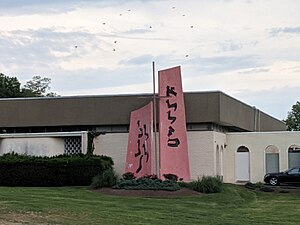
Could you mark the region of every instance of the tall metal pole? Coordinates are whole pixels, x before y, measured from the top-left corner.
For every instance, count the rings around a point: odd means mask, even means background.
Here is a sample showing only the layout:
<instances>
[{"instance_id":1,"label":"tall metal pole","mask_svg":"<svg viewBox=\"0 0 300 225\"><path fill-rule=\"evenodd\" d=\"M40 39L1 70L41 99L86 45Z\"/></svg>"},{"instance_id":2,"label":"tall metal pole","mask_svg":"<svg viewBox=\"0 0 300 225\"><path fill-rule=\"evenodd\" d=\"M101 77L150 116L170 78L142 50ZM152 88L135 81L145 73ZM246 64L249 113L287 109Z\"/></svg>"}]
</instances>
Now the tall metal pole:
<instances>
[{"instance_id":1,"label":"tall metal pole","mask_svg":"<svg viewBox=\"0 0 300 225\"><path fill-rule=\"evenodd\" d=\"M156 106L156 101L155 84L155 63L153 60L152 64L153 78L153 111L154 129L154 149L155 159L156 175L159 176L159 154L157 146L157 123Z\"/></svg>"}]
</instances>

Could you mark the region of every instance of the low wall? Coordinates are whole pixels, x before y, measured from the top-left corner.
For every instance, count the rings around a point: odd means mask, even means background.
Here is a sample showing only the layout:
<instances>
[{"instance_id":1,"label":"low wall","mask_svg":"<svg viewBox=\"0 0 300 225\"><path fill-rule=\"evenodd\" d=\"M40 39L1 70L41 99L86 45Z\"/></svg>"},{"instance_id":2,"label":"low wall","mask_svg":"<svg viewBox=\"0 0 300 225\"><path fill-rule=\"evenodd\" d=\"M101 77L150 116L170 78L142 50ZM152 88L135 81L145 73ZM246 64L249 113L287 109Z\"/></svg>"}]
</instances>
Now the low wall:
<instances>
[{"instance_id":1,"label":"low wall","mask_svg":"<svg viewBox=\"0 0 300 225\"><path fill-rule=\"evenodd\" d=\"M60 132L56 133L38 133L16 134L0 134L0 155L14 152L19 154L23 154L41 156L50 156L64 154L65 146L65 141L64 141L66 137L76 137L80 136L82 145L82 153L86 153L87 139L87 132Z\"/></svg>"}]
</instances>

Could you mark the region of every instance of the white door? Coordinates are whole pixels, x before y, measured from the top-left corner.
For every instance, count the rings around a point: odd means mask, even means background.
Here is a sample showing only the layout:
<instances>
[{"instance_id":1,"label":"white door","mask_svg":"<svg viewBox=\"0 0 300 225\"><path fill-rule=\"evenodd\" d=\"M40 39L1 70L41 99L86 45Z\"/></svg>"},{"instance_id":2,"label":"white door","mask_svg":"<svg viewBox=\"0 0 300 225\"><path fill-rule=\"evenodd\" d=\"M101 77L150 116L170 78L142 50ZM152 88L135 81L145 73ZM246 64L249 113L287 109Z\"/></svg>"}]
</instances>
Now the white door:
<instances>
[{"instance_id":1,"label":"white door","mask_svg":"<svg viewBox=\"0 0 300 225\"><path fill-rule=\"evenodd\" d=\"M250 180L249 165L249 152L236 152L236 160L235 167L236 181L248 181Z\"/></svg>"}]
</instances>

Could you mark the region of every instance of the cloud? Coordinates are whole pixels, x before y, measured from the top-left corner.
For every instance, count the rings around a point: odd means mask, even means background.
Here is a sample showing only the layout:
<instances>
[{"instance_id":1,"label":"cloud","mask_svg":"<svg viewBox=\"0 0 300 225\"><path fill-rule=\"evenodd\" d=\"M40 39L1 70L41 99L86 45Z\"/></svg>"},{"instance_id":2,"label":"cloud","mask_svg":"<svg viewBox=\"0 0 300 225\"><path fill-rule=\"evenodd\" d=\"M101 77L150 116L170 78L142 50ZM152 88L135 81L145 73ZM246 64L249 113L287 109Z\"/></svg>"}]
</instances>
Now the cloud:
<instances>
[{"instance_id":1,"label":"cloud","mask_svg":"<svg viewBox=\"0 0 300 225\"><path fill-rule=\"evenodd\" d=\"M286 118L289 110L291 110L293 104L299 101L299 93L300 85L297 87L290 87L288 86L280 88L275 88L268 90L255 91L247 89L242 92L234 94L233 96L249 104L254 106L259 109L273 116L282 120Z\"/></svg>"},{"instance_id":2,"label":"cloud","mask_svg":"<svg viewBox=\"0 0 300 225\"><path fill-rule=\"evenodd\" d=\"M219 43L221 50L226 52L229 51L234 51L239 50L243 48L243 45L241 43L232 41L233 40L226 40L226 41Z\"/></svg>"},{"instance_id":3,"label":"cloud","mask_svg":"<svg viewBox=\"0 0 300 225\"><path fill-rule=\"evenodd\" d=\"M253 74L262 73L269 72L270 70L270 68L254 68L252 69L248 69L238 72L240 74Z\"/></svg>"},{"instance_id":4,"label":"cloud","mask_svg":"<svg viewBox=\"0 0 300 225\"><path fill-rule=\"evenodd\" d=\"M296 27L289 27L277 28L273 28L269 30L270 35L272 36L276 36L280 34L300 34L300 26Z\"/></svg>"},{"instance_id":5,"label":"cloud","mask_svg":"<svg viewBox=\"0 0 300 225\"><path fill-rule=\"evenodd\" d=\"M73 58L77 58L81 55L88 54L90 49L98 46L92 43L97 43L95 35L85 32L62 32L46 28L48 29L30 30L18 30L10 32L0 32L0 53L1 63L8 69L18 67L20 68L25 67L45 67L49 69L54 66L57 67L61 61L69 60Z\"/></svg>"},{"instance_id":6,"label":"cloud","mask_svg":"<svg viewBox=\"0 0 300 225\"><path fill-rule=\"evenodd\" d=\"M259 60L259 57L255 55L243 55L239 56L227 56L205 57L199 57L193 58L190 60L186 62L189 66L194 65L197 69L198 73L196 74L211 74L233 70L243 69L256 67L258 66L262 66L262 64Z\"/></svg>"},{"instance_id":7,"label":"cloud","mask_svg":"<svg viewBox=\"0 0 300 225\"><path fill-rule=\"evenodd\" d=\"M127 65L129 64L132 65L141 65L146 64L153 61L154 60L154 56L149 54L144 54L146 55L141 55L137 57L132 58L127 60L123 60L119 63Z\"/></svg>"}]
</instances>

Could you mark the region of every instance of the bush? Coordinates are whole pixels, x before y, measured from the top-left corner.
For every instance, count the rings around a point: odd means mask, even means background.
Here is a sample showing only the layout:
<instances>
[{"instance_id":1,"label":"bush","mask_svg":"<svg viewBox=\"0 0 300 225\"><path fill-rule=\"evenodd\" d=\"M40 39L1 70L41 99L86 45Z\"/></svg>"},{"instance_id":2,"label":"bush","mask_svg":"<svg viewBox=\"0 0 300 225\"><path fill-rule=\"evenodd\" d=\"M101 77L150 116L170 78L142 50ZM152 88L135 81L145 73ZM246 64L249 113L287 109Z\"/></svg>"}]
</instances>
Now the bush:
<instances>
[{"instance_id":1,"label":"bush","mask_svg":"<svg viewBox=\"0 0 300 225\"><path fill-rule=\"evenodd\" d=\"M168 173L170 174L163 174L163 175L166 180L170 180L175 181L177 182L178 180L178 176L174 174Z\"/></svg>"},{"instance_id":2,"label":"bush","mask_svg":"<svg viewBox=\"0 0 300 225\"><path fill-rule=\"evenodd\" d=\"M181 182L177 182L178 184L181 188L185 188L192 189L191 185L192 187L191 183L187 182L179 181Z\"/></svg>"},{"instance_id":3,"label":"bush","mask_svg":"<svg viewBox=\"0 0 300 225\"><path fill-rule=\"evenodd\" d=\"M72 186L76 185L77 186L90 185L93 177L107 169L112 168L113 162L111 158L106 156L87 156L82 154L74 155L62 155L50 157L44 157L21 155L13 153L11 154L6 154L0 157L0 185L5 186Z\"/></svg>"},{"instance_id":4,"label":"bush","mask_svg":"<svg viewBox=\"0 0 300 225\"><path fill-rule=\"evenodd\" d=\"M149 175L145 175L141 178L148 178L154 180L159 179L157 175L155 174L151 174Z\"/></svg>"},{"instance_id":5,"label":"bush","mask_svg":"<svg viewBox=\"0 0 300 225\"><path fill-rule=\"evenodd\" d=\"M290 191L286 190L280 190L279 193L290 193Z\"/></svg>"},{"instance_id":6,"label":"bush","mask_svg":"<svg viewBox=\"0 0 300 225\"><path fill-rule=\"evenodd\" d=\"M255 184L257 188L261 188L264 187L264 183L260 182L256 182Z\"/></svg>"},{"instance_id":7,"label":"bush","mask_svg":"<svg viewBox=\"0 0 300 225\"><path fill-rule=\"evenodd\" d=\"M249 182L248 181L245 185L245 187L252 190L256 189L256 184Z\"/></svg>"},{"instance_id":8,"label":"bush","mask_svg":"<svg viewBox=\"0 0 300 225\"><path fill-rule=\"evenodd\" d=\"M135 173L129 172L127 172L123 174L122 177L123 180L131 180L136 178L134 174Z\"/></svg>"},{"instance_id":9,"label":"bush","mask_svg":"<svg viewBox=\"0 0 300 225\"><path fill-rule=\"evenodd\" d=\"M111 187L116 184L117 177L113 168L108 168L110 169L107 169L100 174L99 174L93 178L91 185L91 187L92 189L96 189L106 187Z\"/></svg>"},{"instance_id":10,"label":"bush","mask_svg":"<svg viewBox=\"0 0 300 225\"><path fill-rule=\"evenodd\" d=\"M193 190L204 193L218 193L222 191L222 182L216 177L204 176L200 179L199 177L196 181L192 181L190 184Z\"/></svg>"},{"instance_id":11,"label":"bush","mask_svg":"<svg viewBox=\"0 0 300 225\"><path fill-rule=\"evenodd\" d=\"M262 191L265 192L272 192L276 191L272 188L265 186L259 189Z\"/></svg>"},{"instance_id":12,"label":"bush","mask_svg":"<svg viewBox=\"0 0 300 225\"><path fill-rule=\"evenodd\" d=\"M159 179L155 179L142 177L141 178L128 180L122 180L118 181L116 185L112 187L115 189L137 190L161 190L172 191L176 191L180 189L180 186L176 183L178 182L167 180L163 181Z\"/></svg>"}]
</instances>

